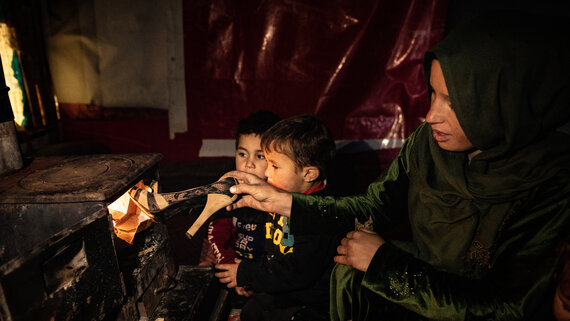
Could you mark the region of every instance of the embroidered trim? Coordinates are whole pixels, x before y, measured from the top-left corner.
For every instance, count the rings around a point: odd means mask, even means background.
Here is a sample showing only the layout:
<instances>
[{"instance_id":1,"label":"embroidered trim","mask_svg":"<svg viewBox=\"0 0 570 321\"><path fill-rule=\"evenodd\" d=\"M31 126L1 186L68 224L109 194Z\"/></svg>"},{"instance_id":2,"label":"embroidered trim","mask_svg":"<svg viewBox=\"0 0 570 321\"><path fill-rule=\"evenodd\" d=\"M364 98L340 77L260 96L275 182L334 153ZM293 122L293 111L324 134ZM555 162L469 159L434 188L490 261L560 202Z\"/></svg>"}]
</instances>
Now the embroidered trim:
<instances>
[{"instance_id":1,"label":"embroidered trim","mask_svg":"<svg viewBox=\"0 0 570 321\"><path fill-rule=\"evenodd\" d=\"M515 214L516 210L526 198L523 198L515 201L502 221L498 229L492 245L486 248L478 239L479 233L478 230L467 252L466 264L466 272L478 275L485 269L488 270L492 268L493 264L491 261L492 255L495 252L497 244L497 240L499 239L506 224Z\"/></svg>"}]
</instances>

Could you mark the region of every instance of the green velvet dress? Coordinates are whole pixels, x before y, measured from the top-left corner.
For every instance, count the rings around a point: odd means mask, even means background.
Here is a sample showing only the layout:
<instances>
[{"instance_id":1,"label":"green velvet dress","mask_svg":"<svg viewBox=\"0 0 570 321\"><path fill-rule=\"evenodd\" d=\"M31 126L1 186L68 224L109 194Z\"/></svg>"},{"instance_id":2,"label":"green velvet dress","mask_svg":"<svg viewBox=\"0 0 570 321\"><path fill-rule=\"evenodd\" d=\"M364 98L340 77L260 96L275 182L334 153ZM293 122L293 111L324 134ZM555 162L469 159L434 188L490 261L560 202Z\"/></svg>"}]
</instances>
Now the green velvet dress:
<instances>
[{"instance_id":1,"label":"green velvet dress","mask_svg":"<svg viewBox=\"0 0 570 321\"><path fill-rule=\"evenodd\" d=\"M453 108L466 135L480 153L469 161L467 152L450 152L441 149L433 138L430 124L424 123L406 141L400 153L385 173L369 187L366 194L346 198L318 197L294 194L291 215L292 232L296 234L308 233L319 222L334 225L349 225L357 218L362 222L372 219L375 231L381 234L402 219L409 219L412 235L411 242L389 240L377 250L366 274L338 264L331 279L331 317L335 320L552 320L552 297L555 286L554 276L560 254L560 245L570 232L570 136L567 129L570 121L570 37L560 32L570 30L559 19L502 13L484 17L456 29L426 55L425 66L428 74L433 58L440 62Z\"/></svg>"}]
</instances>

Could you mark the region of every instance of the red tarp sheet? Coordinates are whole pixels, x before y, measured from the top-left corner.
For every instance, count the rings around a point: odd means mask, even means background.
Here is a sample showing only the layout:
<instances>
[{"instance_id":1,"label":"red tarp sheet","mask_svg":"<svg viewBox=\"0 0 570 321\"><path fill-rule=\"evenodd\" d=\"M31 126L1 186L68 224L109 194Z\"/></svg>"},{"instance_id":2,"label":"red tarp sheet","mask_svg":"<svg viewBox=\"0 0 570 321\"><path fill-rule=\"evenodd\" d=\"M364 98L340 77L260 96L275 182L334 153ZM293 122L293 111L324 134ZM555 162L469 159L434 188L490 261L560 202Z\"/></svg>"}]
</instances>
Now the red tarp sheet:
<instances>
[{"instance_id":1,"label":"red tarp sheet","mask_svg":"<svg viewBox=\"0 0 570 321\"><path fill-rule=\"evenodd\" d=\"M328 124L336 140L375 139L404 139L421 123L429 105L422 64L424 52L442 38L448 4L446 0L418 1L367 0L359 1L185 1L183 5L185 65L188 111L188 133L176 135L175 140L168 140L167 118L140 120L110 119L89 121L66 117L64 127L68 138L96 140L109 147L112 152L162 152L166 161L184 161L196 159L203 139L232 139L234 128L238 120L259 109L269 109L284 117L305 113L315 114ZM144 126L144 139L140 139L140 131L132 130L138 121Z\"/></svg>"},{"instance_id":2,"label":"red tarp sheet","mask_svg":"<svg viewBox=\"0 0 570 321\"><path fill-rule=\"evenodd\" d=\"M422 66L423 53L442 38L447 6L447 1L346 1L342 2L316 1L195 1L185 3L185 32L186 72L189 126L200 126L204 138L232 138L232 129L240 118L260 108L270 109L285 117L301 113L315 113L329 125L336 139L404 138L421 122L420 118L426 113L428 104Z\"/></svg>"}]
</instances>

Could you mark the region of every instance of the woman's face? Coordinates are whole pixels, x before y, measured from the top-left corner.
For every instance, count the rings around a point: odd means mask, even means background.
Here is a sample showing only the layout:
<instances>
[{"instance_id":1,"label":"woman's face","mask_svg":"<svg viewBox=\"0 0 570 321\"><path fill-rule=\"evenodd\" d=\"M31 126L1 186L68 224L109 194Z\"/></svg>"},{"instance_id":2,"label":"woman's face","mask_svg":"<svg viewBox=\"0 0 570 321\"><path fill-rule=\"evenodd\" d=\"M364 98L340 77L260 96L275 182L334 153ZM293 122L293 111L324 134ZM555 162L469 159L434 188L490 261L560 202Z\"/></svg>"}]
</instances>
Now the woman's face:
<instances>
[{"instance_id":1,"label":"woman's face","mask_svg":"<svg viewBox=\"0 0 570 321\"><path fill-rule=\"evenodd\" d=\"M438 60L433 60L431 67L430 84L432 88L430 108L426 116L426 120L431 126L434 138L437 142L440 148L449 151L467 151L473 148L473 144L469 141L460 125L455 113L452 108L447 87L445 81L440 64Z\"/></svg>"}]
</instances>

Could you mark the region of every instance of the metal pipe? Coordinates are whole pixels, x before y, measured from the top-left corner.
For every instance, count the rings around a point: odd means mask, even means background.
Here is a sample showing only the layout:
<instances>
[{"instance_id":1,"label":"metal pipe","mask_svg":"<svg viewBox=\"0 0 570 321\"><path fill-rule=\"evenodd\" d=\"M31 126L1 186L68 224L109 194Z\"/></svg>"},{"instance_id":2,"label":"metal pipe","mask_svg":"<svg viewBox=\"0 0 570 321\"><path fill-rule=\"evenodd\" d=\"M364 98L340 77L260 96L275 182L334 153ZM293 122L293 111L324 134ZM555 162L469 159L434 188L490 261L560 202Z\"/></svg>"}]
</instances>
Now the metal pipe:
<instances>
[{"instance_id":1,"label":"metal pipe","mask_svg":"<svg viewBox=\"0 0 570 321\"><path fill-rule=\"evenodd\" d=\"M9 98L8 93L10 89L6 86L3 69L0 61L0 124L0 175L10 172L18 170L23 167L23 163L20 146L17 138L13 112Z\"/></svg>"}]
</instances>

